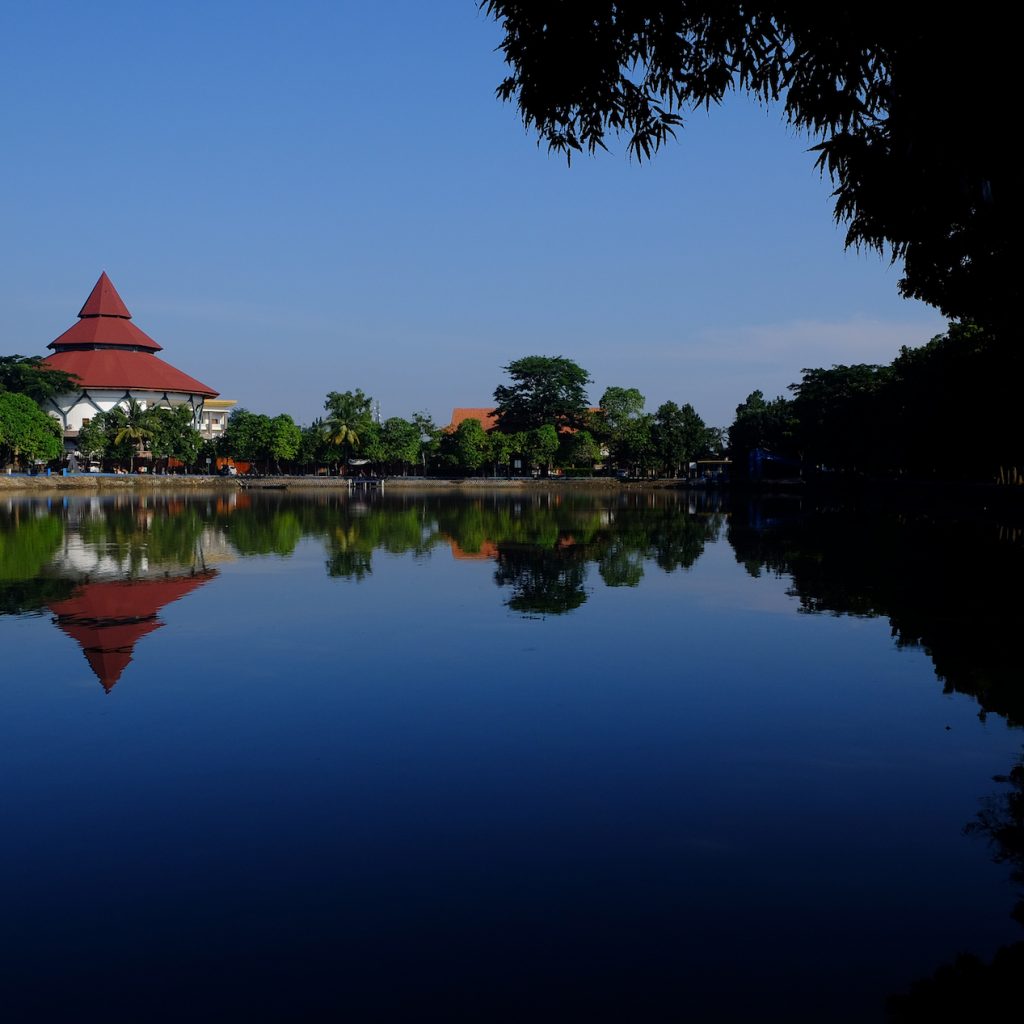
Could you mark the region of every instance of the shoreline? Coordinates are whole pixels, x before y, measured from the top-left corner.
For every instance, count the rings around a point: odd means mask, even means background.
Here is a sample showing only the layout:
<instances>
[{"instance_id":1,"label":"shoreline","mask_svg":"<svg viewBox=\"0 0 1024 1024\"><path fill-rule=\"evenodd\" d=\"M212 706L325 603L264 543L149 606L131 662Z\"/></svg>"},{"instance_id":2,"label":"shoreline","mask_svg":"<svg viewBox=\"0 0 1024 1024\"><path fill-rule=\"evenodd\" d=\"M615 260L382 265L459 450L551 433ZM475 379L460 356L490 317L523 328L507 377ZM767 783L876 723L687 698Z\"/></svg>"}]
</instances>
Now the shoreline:
<instances>
[{"instance_id":1,"label":"shoreline","mask_svg":"<svg viewBox=\"0 0 1024 1024\"><path fill-rule=\"evenodd\" d=\"M234 491L247 490L314 490L349 491L348 477L296 477L282 476L253 478L187 475L127 476L83 476L0 476L0 493L15 494L24 493L35 494L59 492L104 493L192 490ZM383 479L385 494L396 489L406 492L444 492L448 491L581 489L605 491L687 489L687 481L676 479L633 481L610 478L541 478L533 479L475 478L388 477Z\"/></svg>"},{"instance_id":2,"label":"shoreline","mask_svg":"<svg viewBox=\"0 0 1024 1024\"><path fill-rule=\"evenodd\" d=\"M628 480L607 477L581 478L393 477L384 478L383 491L376 487L350 491L346 477L228 477L199 475L95 476L82 474L73 476L28 477L0 475L0 497L42 497L72 494L106 496L121 494L234 493L245 491L300 493L319 492L390 495L399 494L449 494L574 492L615 494L665 492L727 496L734 499L748 497L856 501L868 505L893 503L923 508L976 512L1011 512L1019 518L1024 510L1024 487L1002 486L987 482L909 481L871 480L727 482L710 486L682 479Z\"/></svg>"}]
</instances>

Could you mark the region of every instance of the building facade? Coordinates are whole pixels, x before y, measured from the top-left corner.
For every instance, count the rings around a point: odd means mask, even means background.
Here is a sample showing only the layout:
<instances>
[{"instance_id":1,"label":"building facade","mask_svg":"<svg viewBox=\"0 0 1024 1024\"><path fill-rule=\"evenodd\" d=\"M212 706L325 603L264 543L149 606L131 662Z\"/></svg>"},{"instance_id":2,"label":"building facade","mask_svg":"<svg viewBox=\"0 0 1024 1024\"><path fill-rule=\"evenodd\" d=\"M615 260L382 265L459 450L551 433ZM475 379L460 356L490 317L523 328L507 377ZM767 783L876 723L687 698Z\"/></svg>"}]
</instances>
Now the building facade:
<instances>
[{"instance_id":1,"label":"building facade","mask_svg":"<svg viewBox=\"0 0 1024 1024\"><path fill-rule=\"evenodd\" d=\"M237 400L213 398L205 400L202 410L198 427L201 436L206 440L212 441L224 436L231 410L237 405Z\"/></svg>"}]
</instances>

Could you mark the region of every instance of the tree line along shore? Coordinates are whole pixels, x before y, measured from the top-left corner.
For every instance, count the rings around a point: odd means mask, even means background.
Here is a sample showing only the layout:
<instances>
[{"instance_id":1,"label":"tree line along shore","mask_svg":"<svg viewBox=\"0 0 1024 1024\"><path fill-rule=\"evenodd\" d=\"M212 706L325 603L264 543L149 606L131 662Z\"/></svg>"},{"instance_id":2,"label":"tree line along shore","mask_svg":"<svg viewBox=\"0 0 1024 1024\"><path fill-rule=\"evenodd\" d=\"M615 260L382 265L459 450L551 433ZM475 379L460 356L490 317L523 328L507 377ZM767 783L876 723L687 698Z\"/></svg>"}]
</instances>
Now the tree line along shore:
<instances>
[{"instance_id":1,"label":"tree line along shore","mask_svg":"<svg viewBox=\"0 0 1024 1024\"><path fill-rule=\"evenodd\" d=\"M734 420L727 428L708 426L689 402L666 401L651 413L638 388L606 387L596 406L589 405L589 372L564 356L527 356L503 366L508 381L495 388L493 407L465 410L443 427L423 412L380 420L374 399L359 389L326 394L323 416L302 427L286 413L272 415L235 408L221 436L204 440L189 406L144 408L132 399L82 425L70 461L58 423L39 408L46 396L73 388L73 381L30 357L0 357L0 469L103 469L113 472L205 476L218 471L256 475L511 479L566 477L577 479L739 481L839 479L967 481L1003 485L1024 483L1024 427L1015 412L1021 357L1017 348L975 324L953 323L947 332L916 348L903 347L892 363L839 365L804 370L788 395L769 399L755 390L736 407Z\"/></svg>"}]
</instances>

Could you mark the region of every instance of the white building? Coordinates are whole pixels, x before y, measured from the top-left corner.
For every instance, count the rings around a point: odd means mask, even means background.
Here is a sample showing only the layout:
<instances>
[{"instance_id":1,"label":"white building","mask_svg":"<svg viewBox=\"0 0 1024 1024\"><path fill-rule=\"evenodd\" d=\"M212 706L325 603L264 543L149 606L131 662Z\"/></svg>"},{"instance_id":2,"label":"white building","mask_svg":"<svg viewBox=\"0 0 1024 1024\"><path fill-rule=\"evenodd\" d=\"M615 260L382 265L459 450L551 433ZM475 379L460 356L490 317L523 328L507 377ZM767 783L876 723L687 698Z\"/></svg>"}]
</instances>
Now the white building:
<instances>
[{"instance_id":1,"label":"white building","mask_svg":"<svg viewBox=\"0 0 1024 1024\"><path fill-rule=\"evenodd\" d=\"M212 398L206 400L203 407L198 428L201 436L207 440L215 440L225 434L230 413L233 407L237 405L237 400Z\"/></svg>"}]
</instances>

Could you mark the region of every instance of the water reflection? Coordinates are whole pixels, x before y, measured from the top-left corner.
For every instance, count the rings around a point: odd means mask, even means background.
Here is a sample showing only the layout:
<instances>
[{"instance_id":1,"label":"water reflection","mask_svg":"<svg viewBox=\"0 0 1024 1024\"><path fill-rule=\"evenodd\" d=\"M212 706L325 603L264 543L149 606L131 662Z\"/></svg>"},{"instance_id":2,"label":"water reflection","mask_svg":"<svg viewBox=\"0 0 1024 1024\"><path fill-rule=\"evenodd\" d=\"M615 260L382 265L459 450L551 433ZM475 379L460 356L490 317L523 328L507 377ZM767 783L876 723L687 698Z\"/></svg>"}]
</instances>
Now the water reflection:
<instances>
[{"instance_id":1,"label":"water reflection","mask_svg":"<svg viewBox=\"0 0 1024 1024\"><path fill-rule=\"evenodd\" d=\"M888 618L896 645L925 649L946 692L966 693L977 700L981 713L997 712L1014 725L1024 724L1024 698L1015 648L1024 613L1019 582L1024 572L1024 546L1021 533L999 517L984 514L967 516L862 504L778 500L751 504L733 512L726 533L738 560L753 577L765 571L791 580L790 591L805 613Z\"/></svg>"},{"instance_id":2,"label":"water reflection","mask_svg":"<svg viewBox=\"0 0 1024 1024\"><path fill-rule=\"evenodd\" d=\"M983 713L996 712L1015 724L1024 723L1024 703L1014 659L1014 638L1023 620L1017 582L1024 570L1024 544L1019 531L994 519L965 519L797 500L743 503L729 512L718 493L683 499L670 492L604 495L570 493L513 495L495 493L462 500L413 495L367 504L324 492L308 498L234 493L214 496L9 501L0 510L0 613L19 614L51 608L62 626L104 617L99 583L214 579L216 563L236 557L291 556L304 537L323 543L327 576L361 584L372 578L375 551L425 558L445 547L458 562L494 562L493 578L507 607L526 616L568 614L585 604L592 587L639 587L649 572L689 570L724 529L737 559L753 577L765 572L787 578L803 612L888 618L897 645L925 648L948 692L971 694ZM134 615L145 621L162 606L159 597L140 585ZM117 618L136 600L122 593Z\"/></svg>"},{"instance_id":3,"label":"water reflection","mask_svg":"<svg viewBox=\"0 0 1024 1024\"><path fill-rule=\"evenodd\" d=\"M613 919L608 938L647 927L659 941L701 909L685 903L693 893L670 879L704 871L711 887L720 861L725 903L742 890L744 854L729 860L729 841L764 861L757 883L769 888L785 877L787 856L772 862L774 831L801 816L820 833L839 828L852 794L879 803L862 812L865 825L892 826L892 845L907 841L898 829L919 794L893 776L870 788L891 767L868 762L859 735L893 723L886 701L869 711L834 770L820 760L820 751L775 750L771 735L785 727L782 715L772 720L769 689L786 695L786 685L747 661L686 659L686 676L661 663L635 703L605 678L628 677L633 665L624 657L609 666L572 640L574 623L609 622L627 606L642 606L671 641L663 646L679 662L672 629L704 597L692 598L703 567L723 565L737 585L728 595L770 590L782 603L781 588L750 582L755 576L783 578L792 604L809 616L879 617L889 622L895 645L927 651L947 692L971 694L980 712L1024 722L1014 647L1021 619L1021 540L1011 524L996 517L940 517L915 511L818 504L808 499L743 504L730 510L718 498L698 506L671 494L481 496L458 500L409 495L366 504L328 493L307 497L241 494L227 496L8 503L0 508L0 611L51 615L57 630L77 641L105 691L130 675L132 655L158 628L170 602L210 607L211 587L221 587L238 611L224 631L237 637L262 610L241 591L256 576L273 603L280 581L296 582L278 562L288 558L305 577L292 591L296 608L272 609L263 621L284 638L277 649L260 644L231 648L231 679L206 705L208 730L189 719L163 751L173 768L180 738L199 746L211 768L192 797L212 801L200 833L207 836L243 829L242 869L257 865L248 882L262 894L259 858L245 859L274 832L304 837L290 874L273 857L263 864L269 878L306 876L318 845L336 854L350 839L352 821L384 830L384 837L344 863L374 864L394 852L394 872L411 871L407 850L472 849L464 864L438 856L438 874L411 892L442 891L447 914L476 864L488 865L522 833L524 843L494 875L516 872L538 847L575 850L586 869L573 913L586 920L602 887L622 889L620 907L664 908L671 925L631 918ZM398 573L385 554L438 562L441 589L454 579L479 580L499 614L491 619L474 613L459 629L488 624L487 642L528 636L540 653L528 653L510 670L524 673L551 664L551 679L578 679L561 694L569 710L537 699L482 648L444 662L447 672L421 671L423 660L397 650L378 674L376 659L354 674L317 653L334 642L336 623L310 609L341 608L359 623L354 644L379 651L391 645L388 629L409 631L406 645L427 651L449 624L418 613L412 623L395 607L408 599L409 573ZM994 853L1023 882L1024 769L1014 766L983 805L968 834L991 841ZM115 743L134 744L141 765L149 754L153 725L183 705L178 690L145 687L153 717L131 718L133 701L112 700L95 720L113 721ZM842 882L823 886L810 871L786 890L786 911L805 885L819 903L837 898L836 916L842 916ZM565 876L552 867L557 880L537 887L538 921L566 892ZM843 813L830 819L827 804L808 801L812 788L838 782ZM649 902L624 887L624 875L670 881ZM586 858L591 847L623 859L630 871L604 873ZM715 830L723 808L742 806L755 823ZM239 871L233 853L212 874L211 893ZM952 972L991 979L995 970L965 957ZM710 617L721 636L746 635L742 620ZM806 715L808 732L818 729L814 711L800 712L807 690L790 692L790 708ZM510 830L492 843L471 844L503 826L497 808L509 808ZM311 793L330 811L302 819L303 795ZM843 851L812 841L842 876ZM671 773L659 766L689 746L694 756ZM638 957L675 956L671 943L651 943ZM817 689L856 690L858 681L828 677ZM302 894L302 906L332 906L329 893ZM795 646L811 633L802 627L834 625L804 619L792 634ZM409 823L423 819L430 836L409 842ZM580 826L595 829L577 849L566 836ZM912 796L885 813L889 787ZM723 950L737 939L726 922L716 941ZM257 661L269 649L274 660L269 683ZM947 800L947 789L938 782L921 800ZM470 809L457 796L482 778ZM392 897L391 875L374 891L382 901ZM250 721L245 709L260 704L267 718ZM737 668L753 677L739 686L727 673ZM914 1004L905 1000L893 1004L909 1021ZM533 815L518 824L513 810L524 805ZM686 852L714 843L706 860ZM760 619L757 627L770 632L781 619ZM278 742L289 744L277 759L266 752ZM309 765L289 783L289 764ZM969 815L975 788L968 786L963 818ZM133 816L114 809L111 820L131 823ZM336 804L344 807L336 835L332 830ZM327 681L315 690L309 680L320 670ZM655 707L645 734L644 701ZM142 879L137 893L150 900L149 880ZM652 851L664 861L648 861L635 850ZM161 757L154 756L148 769L160 776ZM962 771L951 754L942 770ZM251 786L251 775L262 771L265 785ZM825 644L808 661L830 657ZM704 703L716 708L714 716L699 716ZM540 796L554 788L557 799L547 804ZM143 814L152 786L133 813ZM600 725L588 739L588 715ZM770 727L743 717L768 716ZM716 734L715 716L730 723ZM751 579L732 568L733 555ZM249 806L251 793L270 794ZM546 626L520 619L551 618ZM360 921L376 921L376 906ZM714 911L699 920L715 926ZM521 775L534 786L517 789ZM396 910L397 931L407 920ZM670 796L656 803L655 788ZM645 799L657 812L644 816ZM656 984L669 975L651 971ZM709 728L715 742L702 747ZM780 645L767 648L785 660ZM228 919L218 908L210 920ZM930 970L928 962L906 977ZM535 744L544 756L530 760ZM800 729L785 733L800 742Z\"/></svg>"},{"instance_id":4,"label":"water reflection","mask_svg":"<svg viewBox=\"0 0 1024 1024\"><path fill-rule=\"evenodd\" d=\"M888 618L896 645L926 650L945 693L966 693L978 703L980 719L993 712L1017 727L1024 722L1024 697L1015 645L1024 619L1019 585L1024 559L1021 530L996 515L937 515L931 510L883 507L871 503L843 504L777 500L750 504L729 518L728 538L738 560L753 577L768 572L791 580L790 590L804 613ZM967 953L889 1001L890 1019L896 1023L942 1019L993 1019L1007 997L1015 996L1024 962L1024 942L1002 947L989 964ZM997 778L1007 788L983 800L977 819L967 824L964 833L989 839L995 861L1011 865L1013 882L1024 886L1024 764ZM1012 915L1024 925L1024 899L1020 894Z\"/></svg>"},{"instance_id":5,"label":"water reflection","mask_svg":"<svg viewBox=\"0 0 1024 1024\"><path fill-rule=\"evenodd\" d=\"M214 564L235 557L222 532L187 501L174 498L134 500L122 498L109 501L93 498L79 501L11 503L0 520L0 590L3 611L10 613L52 612L54 625L78 644L105 692L110 692L132 660L137 641L163 626L159 611L214 579L219 574Z\"/></svg>"},{"instance_id":6,"label":"water reflection","mask_svg":"<svg viewBox=\"0 0 1024 1024\"><path fill-rule=\"evenodd\" d=\"M187 575L148 579L110 580L80 585L68 599L48 604L56 625L80 645L90 666L106 692L110 692L132 659L135 645L140 639L164 625L157 615L165 606L184 597L216 577L217 571L211 569Z\"/></svg>"}]
</instances>

